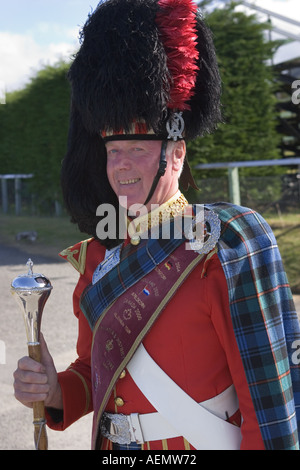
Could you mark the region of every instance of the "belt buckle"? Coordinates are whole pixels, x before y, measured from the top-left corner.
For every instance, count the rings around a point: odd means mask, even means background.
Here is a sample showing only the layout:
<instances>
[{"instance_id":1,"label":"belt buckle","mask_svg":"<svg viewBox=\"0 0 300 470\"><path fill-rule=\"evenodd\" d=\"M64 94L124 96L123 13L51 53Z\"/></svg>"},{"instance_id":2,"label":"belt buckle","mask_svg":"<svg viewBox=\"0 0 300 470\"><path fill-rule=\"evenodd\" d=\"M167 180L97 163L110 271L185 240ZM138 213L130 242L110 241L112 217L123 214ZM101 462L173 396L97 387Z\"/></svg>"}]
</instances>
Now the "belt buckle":
<instances>
[{"instance_id":1,"label":"belt buckle","mask_svg":"<svg viewBox=\"0 0 300 470\"><path fill-rule=\"evenodd\" d=\"M102 417L100 425L101 434L108 439L114 443L123 444L130 444L132 440L131 438L130 427L129 422L126 415L120 414L107 413L105 412Z\"/></svg>"}]
</instances>

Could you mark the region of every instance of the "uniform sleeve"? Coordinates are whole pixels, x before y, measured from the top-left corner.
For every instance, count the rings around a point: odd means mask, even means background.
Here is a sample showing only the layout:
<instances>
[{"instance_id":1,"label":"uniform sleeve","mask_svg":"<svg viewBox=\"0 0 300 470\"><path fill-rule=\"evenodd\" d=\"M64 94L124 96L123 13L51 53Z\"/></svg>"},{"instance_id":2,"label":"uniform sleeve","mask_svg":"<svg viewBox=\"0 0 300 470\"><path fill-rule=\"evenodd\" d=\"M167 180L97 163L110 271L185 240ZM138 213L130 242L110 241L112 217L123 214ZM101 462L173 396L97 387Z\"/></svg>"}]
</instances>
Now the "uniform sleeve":
<instances>
[{"instance_id":1,"label":"uniform sleeve","mask_svg":"<svg viewBox=\"0 0 300 470\"><path fill-rule=\"evenodd\" d=\"M57 430L63 430L88 413L93 411L92 398L91 369L91 354L92 332L88 323L80 308L80 297L85 288L91 281L94 270L104 256L105 250L99 243L92 239L67 249L62 252L62 256L70 262L80 274L78 282L73 294L73 306L74 314L78 319L77 359L69 366L67 370L58 374L58 379L61 387L63 399L63 411L46 410L47 418L47 423L50 428Z\"/></svg>"},{"instance_id":2,"label":"uniform sleeve","mask_svg":"<svg viewBox=\"0 0 300 470\"><path fill-rule=\"evenodd\" d=\"M47 416L47 423L50 428L62 431L82 417L93 410L92 404L91 387L91 358L90 351L92 339L92 333L87 321L82 313L79 309L79 292L81 291L80 280L74 292L74 312L78 319L78 329L77 352L78 356L74 363L72 363L66 371L58 373L58 379L61 387L63 399L63 413L58 417L58 413L51 410L46 410Z\"/></svg>"},{"instance_id":3,"label":"uniform sleeve","mask_svg":"<svg viewBox=\"0 0 300 470\"><path fill-rule=\"evenodd\" d=\"M240 410L242 415L242 426L241 424L242 439L241 450L261 450L265 448L263 442L250 393L242 361L237 344L231 319L226 279L218 257L214 256L207 269L207 279L208 283L207 296L207 300L211 309L211 318L220 341L226 355L228 364L232 378L238 397Z\"/></svg>"}]
</instances>

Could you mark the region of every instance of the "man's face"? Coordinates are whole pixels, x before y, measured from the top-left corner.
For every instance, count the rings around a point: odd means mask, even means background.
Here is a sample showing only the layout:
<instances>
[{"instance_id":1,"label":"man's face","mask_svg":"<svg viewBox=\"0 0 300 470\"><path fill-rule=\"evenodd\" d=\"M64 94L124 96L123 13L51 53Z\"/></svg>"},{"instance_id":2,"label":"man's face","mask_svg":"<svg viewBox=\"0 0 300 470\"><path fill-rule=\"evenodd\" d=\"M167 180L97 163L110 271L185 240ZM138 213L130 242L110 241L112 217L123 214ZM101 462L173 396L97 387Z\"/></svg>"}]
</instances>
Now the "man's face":
<instances>
[{"instance_id":1,"label":"man's face","mask_svg":"<svg viewBox=\"0 0 300 470\"><path fill-rule=\"evenodd\" d=\"M144 204L151 188L153 180L158 170L162 141L136 140L128 140L126 141L111 141L106 143L107 155L107 175L112 188L118 197L123 196L127 197L127 209L134 204ZM167 168L165 175L161 178L154 194L147 207L148 211L151 204L161 204L166 201L175 194L178 189L178 173L183 163L184 155L180 159L178 153L175 149L175 143L169 143L166 154ZM184 146L184 153L185 155L185 148L184 143L179 143L178 148Z\"/></svg>"}]
</instances>

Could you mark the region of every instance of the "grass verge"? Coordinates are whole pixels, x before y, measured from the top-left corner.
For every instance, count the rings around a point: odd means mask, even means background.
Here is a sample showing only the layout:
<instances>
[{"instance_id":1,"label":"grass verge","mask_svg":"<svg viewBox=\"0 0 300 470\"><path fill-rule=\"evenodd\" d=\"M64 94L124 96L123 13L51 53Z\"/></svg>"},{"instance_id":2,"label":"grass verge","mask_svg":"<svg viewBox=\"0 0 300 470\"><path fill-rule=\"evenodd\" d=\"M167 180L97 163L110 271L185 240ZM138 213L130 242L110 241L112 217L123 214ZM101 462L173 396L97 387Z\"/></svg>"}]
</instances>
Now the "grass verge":
<instances>
[{"instance_id":1,"label":"grass verge","mask_svg":"<svg viewBox=\"0 0 300 470\"><path fill-rule=\"evenodd\" d=\"M36 217L20 217L4 215L0 215L0 243L21 249L29 254L38 254L58 258L58 253L63 249L76 243L81 240L88 238L88 235L80 233L77 227L70 223L69 219L64 217L58 218ZM291 287L294 294L300 294L300 214L288 214L279 216L269 215L264 216L272 228L276 237ZM16 236L19 232L35 230L38 234L37 240L33 243L27 240L16 241Z\"/></svg>"},{"instance_id":2,"label":"grass verge","mask_svg":"<svg viewBox=\"0 0 300 470\"><path fill-rule=\"evenodd\" d=\"M278 245L280 250L284 265L292 290L294 294L300 294L300 214L286 214L288 215L276 216L264 216L272 228L277 240Z\"/></svg>"},{"instance_id":3,"label":"grass verge","mask_svg":"<svg viewBox=\"0 0 300 470\"><path fill-rule=\"evenodd\" d=\"M72 224L68 218L63 217L59 218L51 217L18 217L14 216L0 215L0 244L18 248L33 255L38 254L59 259L57 254L64 249L76 243L81 240L88 238L87 234L82 234L79 230L76 225ZM27 231L36 231L38 235L37 239L34 243L26 239L16 240L16 234Z\"/></svg>"}]
</instances>

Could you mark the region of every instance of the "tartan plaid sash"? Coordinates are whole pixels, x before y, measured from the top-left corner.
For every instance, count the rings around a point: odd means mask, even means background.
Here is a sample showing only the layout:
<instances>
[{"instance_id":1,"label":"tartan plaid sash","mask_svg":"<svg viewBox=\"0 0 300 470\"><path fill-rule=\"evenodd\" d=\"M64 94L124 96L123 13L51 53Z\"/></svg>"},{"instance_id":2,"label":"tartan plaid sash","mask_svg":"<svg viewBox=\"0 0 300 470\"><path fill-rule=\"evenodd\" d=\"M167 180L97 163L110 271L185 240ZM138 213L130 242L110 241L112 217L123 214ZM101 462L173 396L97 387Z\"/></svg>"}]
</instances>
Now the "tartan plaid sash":
<instances>
[{"instance_id":1,"label":"tartan plaid sash","mask_svg":"<svg viewBox=\"0 0 300 470\"><path fill-rule=\"evenodd\" d=\"M162 262L183 243L187 240L182 236L181 238L161 239L142 239L138 246L127 245L122 249L120 262L112 269L99 281L93 285L90 285L86 288L81 297L81 308L88 321L92 331L96 323L105 309L117 298Z\"/></svg>"},{"instance_id":2,"label":"tartan plaid sash","mask_svg":"<svg viewBox=\"0 0 300 470\"><path fill-rule=\"evenodd\" d=\"M249 387L266 449L298 449L297 412L299 421L300 375L299 363L295 363L295 345L294 341L300 339L299 323L292 297L275 238L269 226L260 215L249 209L222 203L206 206L218 214L222 224L222 233L218 244L219 256L227 281L231 314L236 337L246 374Z\"/></svg>"}]
</instances>

